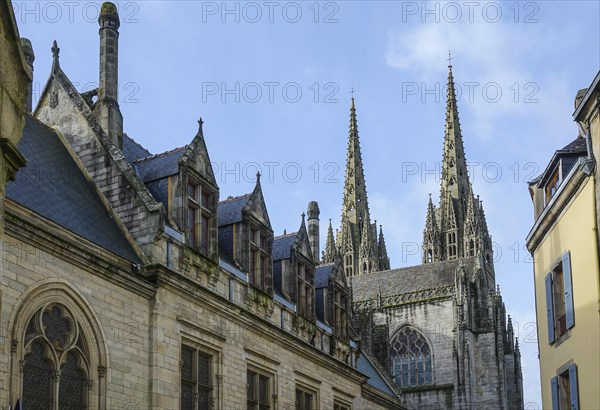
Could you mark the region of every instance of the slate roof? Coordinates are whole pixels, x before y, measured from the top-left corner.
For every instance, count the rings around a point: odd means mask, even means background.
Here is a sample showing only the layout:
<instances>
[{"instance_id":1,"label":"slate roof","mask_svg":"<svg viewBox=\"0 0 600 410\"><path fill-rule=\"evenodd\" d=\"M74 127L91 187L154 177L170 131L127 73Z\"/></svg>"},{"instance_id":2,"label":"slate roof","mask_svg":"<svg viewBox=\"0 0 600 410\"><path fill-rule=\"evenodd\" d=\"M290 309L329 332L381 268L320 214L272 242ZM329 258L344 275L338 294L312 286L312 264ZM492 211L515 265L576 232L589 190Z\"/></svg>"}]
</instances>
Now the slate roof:
<instances>
[{"instance_id":1,"label":"slate roof","mask_svg":"<svg viewBox=\"0 0 600 410\"><path fill-rule=\"evenodd\" d=\"M92 183L87 180L55 132L31 116L27 116L22 138L19 143L19 150L27 160L26 166L17 172L16 180L9 183L6 190L7 197L68 230L111 252L136 263L140 262L134 251L100 199Z\"/></svg>"},{"instance_id":2,"label":"slate roof","mask_svg":"<svg viewBox=\"0 0 600 410\"><path fill-rule=\"evenodd\" d=\"M242 212L243 208L248 202L250 198L250 193L242 196L232 198L219 202L217 216L218 214L218 225L219 227L239 222L242 220Z\"/></svg>"},{"instance_id":3,"label":"slate roof","mask_svg":"<svg viewBox=\"0 0 600 410\"><path fill-rule=\"evenodd\" d=\"M367 382L368 384L393 397L397 397L394 391L390 387L384 378L364 352L361 352L358 357L357 362L357 367L359 371L369 377Z\"/></svg>"},{"instance_id":4,"label":"slate roof","mask_svg":"<svg viewBox=\"0 0 600 410\"><path fill-rule=\"evenodd\" d=\"M410 293L418 291L454 285L455 271L459 265L460 260L447 261L432 263L356 276L352 278L353 298L354 302L370 300L376 299L380 290L383 298L394 295ZM464 258L463 261L467 272L473 272L474 268L474 258Z\"/></svg>"},{"instance_id":5,"label":"slate roof","mask_svg":"<svg viewBox=\"0 0 600 410\"><path fill-rule=\"evenodd\" d=\"M178 161L184 153L188 146L184 146L179 148L149 157L136 160L132 163L141 180L145 183L167 177L178 173L179 169Z\"/></svg>"},{"instance_id":6,"label":"slate roof","mask_svg":"<svg viewBox=\"0 0 600 410\"><path fill-rule=\"evenodd\" d=\"M291 254L291 248L296 240L298 232L288 234L284 235L274 238L273 247L273 260L275 261L290 258Z\"/></svg>"},{"instance_id":7,"label":"slate roof","mask_svg":"<svg viewBox=\"0 0 600 410\"><path fill-rule=\"evenodd\" d=\"M127 135L128 134L123 134L123 153L128 162L132 163L134 161L139 159L148 157L152 155L149 151Z\"/></svg>"},{"instance_id":8,"label":"slate roof","mask_svg":"<svg viewBox=\"0 0 600 410\"><path fill-rule=\"evenodd\" d=\"M315 274L315 289L323 288L327 287L330 275L333 270L335 263L329 263L327 264L323 264L316 267Z\"/></svg>"},{"instance_id":9,"label":"slate roof","mask_svg":"<svg viewBox=\"0 0 600 410\"><path fill-rule=\"evenodd\" d=\"M577 153L587 153L587 146L585 138L579 137L576 138L576 139L561 149L556 152L560 154Z\"/></svg>"}]
</instances>

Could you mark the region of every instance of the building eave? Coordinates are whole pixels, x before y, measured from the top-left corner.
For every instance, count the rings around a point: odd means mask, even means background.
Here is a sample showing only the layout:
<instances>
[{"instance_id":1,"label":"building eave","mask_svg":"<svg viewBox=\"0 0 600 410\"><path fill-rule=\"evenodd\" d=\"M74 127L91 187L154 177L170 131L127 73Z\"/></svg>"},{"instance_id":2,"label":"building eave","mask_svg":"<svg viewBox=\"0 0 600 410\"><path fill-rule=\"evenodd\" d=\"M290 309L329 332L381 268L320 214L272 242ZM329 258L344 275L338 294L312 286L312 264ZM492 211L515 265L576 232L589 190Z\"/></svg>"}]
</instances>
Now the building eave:
<instances>
[{"instance_id":1,"label":"building eave","mask_svg":"<svg viewBox=\"0 0 600 410\"><path fill-rule=\"evenodd\" d=\"M578 121L582 119L582 114L584 110L591 98L594 93L598 93L598 89L600 88L600 71L598 71L592 83L578 105L573 114L574 121Z\"/></svg>"},{"instance_id":2,"label":"building eave","mask_svg":"<svg viewBox=\"0 0 600 410\"><path fill-rule=\"evenodd\" d=\"M577 161L559 186L556 193L547 204L530 231L526 238L526 246L530 252L534 252L545 235L550 229L556 221L565 207L573 200L575 194L590 175L585 173L583 167L587 159L581 156Z\"/></svg>"}]
</instances>

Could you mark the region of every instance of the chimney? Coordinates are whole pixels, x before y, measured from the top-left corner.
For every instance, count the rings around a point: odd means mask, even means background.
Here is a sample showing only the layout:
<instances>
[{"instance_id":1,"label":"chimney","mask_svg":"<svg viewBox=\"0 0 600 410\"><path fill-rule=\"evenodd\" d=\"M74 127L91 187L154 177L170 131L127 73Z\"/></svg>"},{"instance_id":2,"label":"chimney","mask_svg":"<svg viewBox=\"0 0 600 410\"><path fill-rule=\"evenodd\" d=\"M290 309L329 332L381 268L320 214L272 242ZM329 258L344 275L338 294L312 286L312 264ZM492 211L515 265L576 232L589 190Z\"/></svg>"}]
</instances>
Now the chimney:
<instances>
[{"instance_id":1,"label":"chimney","mask_svg":"<svg viewBox=\"0 0 600 410\"><path fill-rule=\"evenodd\" d=\"M25 106L27 113L32 113L33 95L32 97L33 89L33 74L34 68L33 64L35 59L35 55L33 50L31 41L25 37L20 39L26 62L30 69L32 74L31 82L28 82L26 92L26 106Z\"/></svg>"},{"instance_id":2,"label":"chimney","mask_svg":"<svg viewBox=\"0 0 600 410\"><path fill-rule=\"evenodd\" d=\"M99 31L100 39L100 73L97 105L95 109L95 115L101 127L115 145L122 150L123 120L118 103L118 43L120 22L116 6L110 2L106 2L101 5L101 10L98 21L100 27Z\"/></svg>"},{"instance_id":3,"label":"chimney","mask_svg":"<svg viewBox=\"0 0 600 410\"><path fill-rule=\"evenodd\" d=\"M574 103L574 107L576 110L578 106L581 101L585 95L588 89L586 88L582 89L581 89L577 92Z\"/></svg>"},{"instance_id":4,"label":"chimney","mask_svg":"<svg viewBox=\"0 0 600 410\"><path fill-rule=\"evenodd\" d=\"M317 201L311 201L308 206L308 235L312 253L314 261L318 264L320 259L319 256L320 251L319 230L319 218L320 212Z\"/></svg>"}]
</instances>

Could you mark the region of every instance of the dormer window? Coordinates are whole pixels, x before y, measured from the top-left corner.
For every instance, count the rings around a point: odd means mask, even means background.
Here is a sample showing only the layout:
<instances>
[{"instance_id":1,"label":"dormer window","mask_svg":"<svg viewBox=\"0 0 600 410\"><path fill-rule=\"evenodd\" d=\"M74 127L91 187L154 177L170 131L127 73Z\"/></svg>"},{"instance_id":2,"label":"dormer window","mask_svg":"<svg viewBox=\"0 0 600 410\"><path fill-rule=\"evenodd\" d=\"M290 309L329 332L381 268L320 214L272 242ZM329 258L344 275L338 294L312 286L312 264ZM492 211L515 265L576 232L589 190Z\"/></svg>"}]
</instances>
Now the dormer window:
<instances>
[{"instance_id":1,"label":"dormer window","mask_svg":"<svg viewBox=\"0 0 600 410\"><path fill-rule=\"evenodd\" d=\"M268 233L261 231L256 225L250 229L250 259L249 263L250 283L256 287L266 292L268 287L269 267L269 263L270 259L269 254L269 237Z\"/></svg>"},{"instance_id":2,"label":"dormer window","mask_svg":"<svg viewBox=\"0 0 600 410\"><path fill-rule=\"evenodd\" d=\"M545 187L545 205L549 202L556 192L560 183L559 172L559 167L556 167L556 168L549 179Z\"/></svg>"},{"instance_id":3,"label":"dormer window","mask_svg":"<svg viewBox=\"0 0 600 410\"><path fill-rule=\"evenodd\" d=\"M340 289L336 287L334 291L334 328L335 334L339 337L343 339L347 339L347 311L346 307L347 305L347 301L345 293Z\"/></svg>"},{"instance_id":4,"label":"dormer window","mask_svg":"<svg viewBox=\"0 0 600 410\"><path fill-rule=\"evenodd\" d=\"M310 319L313 319L313 296L314 292L312 283L312 272L303 262L299 261L297 263L297 289L298 293L297 302L298 313Z\"/></svg>"},{"instance_id":5,"label":"dormer window","mask_svg":"<svg viewBox=\"0 0 600 410\"><path fill-rule=\"evenodd\" d=\"M198 184L189 182L187 192L187 227L188 245L206 256L210 256L212 249L210 242L210 230L215 218L214 205L214 193Z\"/></svg>"}]
</instances>

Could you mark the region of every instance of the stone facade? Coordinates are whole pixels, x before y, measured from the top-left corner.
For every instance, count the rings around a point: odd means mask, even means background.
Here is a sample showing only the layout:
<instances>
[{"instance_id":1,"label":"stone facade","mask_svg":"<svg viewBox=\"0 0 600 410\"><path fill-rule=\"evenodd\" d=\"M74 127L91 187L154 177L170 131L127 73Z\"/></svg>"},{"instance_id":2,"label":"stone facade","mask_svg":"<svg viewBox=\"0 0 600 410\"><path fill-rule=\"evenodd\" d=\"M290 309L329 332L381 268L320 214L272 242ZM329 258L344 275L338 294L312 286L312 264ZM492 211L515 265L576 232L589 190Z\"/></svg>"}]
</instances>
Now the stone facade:
<instances>
[{"instance_id":1,"label":"stone facade","mask_svg":"<svg viewBox=\"0 0 600 410\"><path fill-rule=\"evenodd\" d=\"M59 65L59 46L54 42L52 71L33 116L24 117L25 87L18 89L19 104L6 135L16 147L19 131L26 125L19 145L29 162L8 186L2 273L0 383L0 405L4 408L20 403L25 408L154 409L245 409L259 404L264 408L284 410L298 408L299 392L318 409L402 409L397 393L367 352L362 352L346 321L344 331L317 318L314 296L311 300L294 286L303 278L307 290L314 292L314 247L302 221L298 243L279 249L305 261L303 274L289 269L290 285L284 295L274 291L271 277L274 238L259 181L240 208L229 208L234 201L219 201L219 190L212 171L200 119L198 132L188 146L154 156L122 132L121 114L111 90L117 90L118 17L114 4L104 3L100 19L101 64L99 98L95 104L91 94L79 94ZM339 279L330 282L348 298L347 284ZM23 59L17 47L7 59L13 64ZM309 208L314 241L316 203ZM2 3L2 21L13 12ZM333 300L326 299L324 309L333 313ZM267 265L256 263L264 253Z\"/></svg>"}]
</instances>

